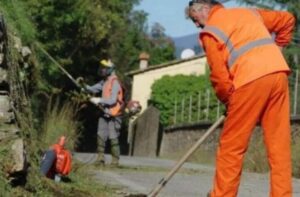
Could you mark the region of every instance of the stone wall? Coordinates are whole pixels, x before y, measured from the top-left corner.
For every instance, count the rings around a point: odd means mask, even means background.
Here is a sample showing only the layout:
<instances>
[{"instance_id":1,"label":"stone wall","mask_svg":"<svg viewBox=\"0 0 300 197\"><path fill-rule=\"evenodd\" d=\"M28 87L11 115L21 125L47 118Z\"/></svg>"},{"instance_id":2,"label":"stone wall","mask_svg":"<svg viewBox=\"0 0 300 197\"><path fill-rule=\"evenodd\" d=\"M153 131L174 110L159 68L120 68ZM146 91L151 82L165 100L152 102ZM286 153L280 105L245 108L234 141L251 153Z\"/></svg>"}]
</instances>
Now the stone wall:
<instances>
[{"instance_id":1,"label":"stone wall","mask_svg":"<svg viewBox=\"0 0 300 197\"><path fill-rule=\"evenodd\" d=\"M163 134L160 152L159 156L167 156L175 152L179 152L183 150L188 150L206 131L212 124L212 122L201 122L203 123L181 125L165 128ZM212 150L214 151L217 146L218 142L219 134L221 130L219 127L199 148L205 150ZM292 140L296 135L300 136L300 116L298 117L292 117L291 126L292 124ZM256 127L254 133L258 133L261 129L260 127Z\"/></svg>"},{"instance_id":2,"label":"stone wall","mask_svg":"<svg viewBox=\"0 0 300 197\"><path fill-rule=\"evenodd\" d=\"M24 89L22 88L21 71L20 66L26 66L27 64L26 60L31 52L28 47L23 47L19 38L7 33L6 25L2 16L0 16L0 147L1 151L0 158L1 162L0 167L3 173L12 183L18 179L20 174L26 172L28 165L26 158L25 144L23 138L26 134L21 129L20 117L24 116L25 107L30 108L24 105L26 101ZM28 126L31 123L27 123Z\"/></svg>"},{"instance_id":3,"label":"stone wall","mask_svg":"<svg viewBox=\"0 0 300 197\"><path fill-rule=\"evenodd\" d=\"M130 155L134 156L155 157L158 155L159 146L161 137L160 133L159 116L159 110L152 106L150 106L143 112L131 127L133 127L132 131L130 132L132 133L131 146L130 151L131 151Z\"/></svg>"}]
</instances>

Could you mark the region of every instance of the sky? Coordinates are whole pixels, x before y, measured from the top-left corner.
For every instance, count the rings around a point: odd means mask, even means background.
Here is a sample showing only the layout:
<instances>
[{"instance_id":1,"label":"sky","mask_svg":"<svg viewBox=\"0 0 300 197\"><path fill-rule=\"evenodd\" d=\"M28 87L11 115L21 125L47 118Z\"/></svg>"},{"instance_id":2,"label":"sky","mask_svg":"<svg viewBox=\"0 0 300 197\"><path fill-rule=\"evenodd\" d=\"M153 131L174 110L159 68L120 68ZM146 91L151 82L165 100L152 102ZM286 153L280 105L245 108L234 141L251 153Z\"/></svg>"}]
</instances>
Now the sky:
<instances>
[{"instance_id":1,"label":"sky","mask_svg":"<svg viewBox=\"0 0 300 197\"><path fill-rule=\"evenodd\" d=\"M141 0L140 5L135 8L137 10L143 10L148 13L148 24L150 28L155 22L159 23L165 28L165 32L168 36L175 37L179 37L192 34L199 32L199 31L191 21L185 18L184 9L188 4L189 0ZM223 4L227 7L238 7L234 0L232 0L225 4Z\"/></svg>"}]
</instances>

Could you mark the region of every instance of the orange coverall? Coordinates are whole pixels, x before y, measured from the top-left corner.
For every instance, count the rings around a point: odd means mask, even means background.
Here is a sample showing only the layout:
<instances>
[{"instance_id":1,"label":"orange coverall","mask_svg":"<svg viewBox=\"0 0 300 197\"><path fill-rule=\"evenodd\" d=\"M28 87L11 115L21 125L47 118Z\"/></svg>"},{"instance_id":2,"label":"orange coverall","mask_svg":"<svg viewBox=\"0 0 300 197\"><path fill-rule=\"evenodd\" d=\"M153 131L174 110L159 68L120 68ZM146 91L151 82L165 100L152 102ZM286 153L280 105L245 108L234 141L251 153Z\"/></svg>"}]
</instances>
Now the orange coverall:
<instances>
[{"instance_id":1,"label":"orange coverall","mask_svg":"<svg viewBox=\"0 0 300 197\"><path fill-rule=\"evenodd\" d=\"M213 189L211 192L212 197L218 196L227 197L237 196L242 168L243 158L248 146L252 131L259 121L263 128L264 141L266 146L268 159L271 173L270 172L271 187L270 196L275 197L288 197L292 196L291 166L290 135L290 123L289 98L287 72L282 72L272 73L257 79L235 90L225 61L222 56L224 48L215 38L208 34L203 36L203 44L205 47L208 62L210 66L211 73L210 78L217 96L227 107L227 115L220 138L216 161L216 171ZM283 47L289 43L292 37L292 31L294 27L295 21L291 15L284 12L261 10L257 10L270 33L276 33L275 41L278 46Z\"/></svg>"}]
</instances>

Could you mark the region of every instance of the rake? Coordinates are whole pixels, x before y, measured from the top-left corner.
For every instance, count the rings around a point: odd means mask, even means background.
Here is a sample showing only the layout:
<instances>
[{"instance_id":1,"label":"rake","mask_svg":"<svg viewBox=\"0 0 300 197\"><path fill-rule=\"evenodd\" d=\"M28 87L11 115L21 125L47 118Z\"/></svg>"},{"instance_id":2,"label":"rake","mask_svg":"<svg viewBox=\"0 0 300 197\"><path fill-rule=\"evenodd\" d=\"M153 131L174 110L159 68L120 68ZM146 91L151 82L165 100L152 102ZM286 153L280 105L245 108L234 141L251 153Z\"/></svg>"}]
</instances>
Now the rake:
<instances>
[{"instance_id":1,"label":"rake","mask_svg":"<svg viewBox=\"0 0 300 197\"><path fill-rule=\"evenodd\" d=\"M157 185L148 195L144 194L132 194L125 196L128 197L156 197L161 190L186 161L197 149L213 132L217 128L222 124L226 116L222 115L205 133L186 153L169 172L166 176L159 181Z\"/></svg>"}]
</instances>

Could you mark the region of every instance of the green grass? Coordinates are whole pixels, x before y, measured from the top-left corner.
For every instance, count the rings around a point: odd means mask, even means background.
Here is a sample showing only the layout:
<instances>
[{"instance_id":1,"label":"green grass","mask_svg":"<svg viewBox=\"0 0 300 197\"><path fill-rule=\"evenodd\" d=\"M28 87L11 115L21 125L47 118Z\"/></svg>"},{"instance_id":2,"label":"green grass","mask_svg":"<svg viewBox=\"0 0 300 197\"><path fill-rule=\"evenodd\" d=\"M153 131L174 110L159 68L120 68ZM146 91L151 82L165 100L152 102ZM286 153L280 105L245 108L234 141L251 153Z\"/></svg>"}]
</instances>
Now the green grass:
<instances>
[{"instance_id":1,"label":"green grass","mask_svg":"<svg viewBox=\"0 0 300 197\"><path fill-rule=\"evenodd\" d=\"M104 184L95 181L93 177L89 173L86 167L76 163L73 165L73 169L70 175L62 181L57 183L50 179L40 176L38 172L32 171L29 175L29 181L24 188L16 188L10 191L18 196L28 196L32 197L39 196L49 196L53 197L57 196L68 197L109 197L116 196L115 189L104 185Z\"/></svg>"},{"instance_id":2,"label":"green grass","mask_svg":"<svg viewBox=\"0 0 300 197\"><path fill-rule=\"evenodd\" d=\"M51 144L56 143L59 136L63 135L67 137L67 141L66 148L72 151L76 144L79 132L78 131L80 124L76 119L77 110L77 106L71 103L59 103L58 100L54 102L50 98L44 120L42 133L41 134L41 139L42 139L40 147L48 148ZM96 182L93 178L89 173L85 165L77 163L74 159L71 174L67 177L71 180L68 182L56 183L51 180L47 179L43 180L47 189L45 190L51 191L51 194L56 194L53 196L71 196L82 197L89 196L98 197L114 196L114 189L108 187Z\"/></svg>"},{"instance_id":3,"label":"green grass","mask_svg":"<svg viewBox=\"0 0 300 197\"><path fill-rule=\"evenodd\" d=\"M299 135L294 135L292 138L292 155L293 171L293 176L297 178L300 178L300 133L297 134Z\"/></svg>"},{"instance_id":4,"label":"green grass","mask_svg":"<svg viewBox=\"0 0 300 197\"><path fill-rule=\"evenodd\" d=\"M42 127L41 139L42 139L41 147L45 149L58 141L59 137L63 135L67 137L66 144L66 148L72 151L76 144L78 137L79 133L78 128L79 130L80 123L76 121L76 110L77 108L75 104L69 103L60 104L58 100L54 102L50 99L44 121Z\"/></svg>"},{"instance_id":5,"label":"green grass","mask_svg":"<svg viewBox=\"0 0 300 197\"><path fill-rule=\"evenodd\" d=\"M2 140L0 150L0 159L1 163L0 168L0 193L4 195L7 195L9 192L11 188L9 184L9 182L6 178L7 171L11 165L10 163L10 159L7 159L7 157L11 157L12 156L7 154L9 154L9 150L8 148L11 144L8 142L3 142Z\"/></svg>"}]
</instances>

